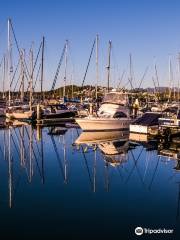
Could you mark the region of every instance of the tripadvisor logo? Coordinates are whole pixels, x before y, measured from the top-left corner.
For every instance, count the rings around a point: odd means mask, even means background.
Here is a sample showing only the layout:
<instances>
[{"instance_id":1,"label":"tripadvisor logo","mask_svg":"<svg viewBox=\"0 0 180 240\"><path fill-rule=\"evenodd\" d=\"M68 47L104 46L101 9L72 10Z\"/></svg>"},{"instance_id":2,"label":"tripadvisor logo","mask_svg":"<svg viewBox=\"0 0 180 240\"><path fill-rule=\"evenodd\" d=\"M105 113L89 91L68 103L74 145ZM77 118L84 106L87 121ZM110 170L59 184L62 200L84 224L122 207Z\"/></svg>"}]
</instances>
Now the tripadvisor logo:
<instances>
[{"instance_id":1,"label":"tripadvisor logo","mask_svg":"<svg viewBox=\"0 0 180 240\"><path fill-rule=\"evenodd\" d=\"M138 235L142 235L143 233L143 228L141 227L136 227L135 230L135 234Z\"/></svg>"},{"instance_id":2,"label":"tripadvisor logo","mask_svg":"<svg viewBox=\"0 0 180 240\"><path fill-rule=\"evenodd\" d=\"M174 230L172 229L164 229L166 228L160 229L162 228L157 229L153 229L138 227L136 227L135 230L135 234L140 236L141 235L144 233L145 234L173 234Z\"/></svg>"}]
</instances>

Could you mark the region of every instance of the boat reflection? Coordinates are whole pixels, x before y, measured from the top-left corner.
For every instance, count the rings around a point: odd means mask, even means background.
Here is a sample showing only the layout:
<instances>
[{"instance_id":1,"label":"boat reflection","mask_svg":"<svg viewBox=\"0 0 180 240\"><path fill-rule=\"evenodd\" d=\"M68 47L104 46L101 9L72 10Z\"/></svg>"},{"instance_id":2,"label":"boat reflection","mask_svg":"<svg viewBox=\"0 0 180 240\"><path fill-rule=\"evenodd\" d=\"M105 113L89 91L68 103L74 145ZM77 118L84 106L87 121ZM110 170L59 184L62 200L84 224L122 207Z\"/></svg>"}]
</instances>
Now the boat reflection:
<instances>
[{"instance_id":1,"label":"boat reflection","mask_svg":"<svg viewBox=\"0 0 180 240\"><path fill-rule=\"evenodd\" d=\"M159 144L158 147L158 154L166 159L165 160L165 161L174 160L176 161L176 166L173 168L177 171L180 171L180 138L173 138L171 142L167 141L169 142L164 141Z\"/></svg>"},{"instance_id":2,"label":"boat reflection","mask_svg":"<svg viewBox=\"0 0 180 240\"><path fill-rule=\"evenodd\" d=\"M110 164L111 166L115 167L127 161L127 153L130 148L129 139L129 132L127 131L105 131L101 132L82 132L80 136L76 139L75 143L79 145L86 145L85 152L87 149L87 147L94 147L94 149L99 149L101 153L106 164Z\"/></svg>"},{"instance_id":3,"label":"boat reflection","mask_svg":"<svg viewBox=\"0 0 180 240\"><path fill-rule=\"evenodd\" d=\"M129 132L127 131L98 131L100 132L94 131L96 132L82 132L80 136L76 139L75 143L78 144L97 144L101 142L111 141L119 139L121 140L122 139L128 141L129 136Z\"/></svg>"},{"instance_id":4,"label":"boat reflection","mask_svg":"<svg viewBox=\"0 0 180 240\"><path fill-rule=\"evenodd\" d=\"M54 171L58 173L56 177L62 178L63 183L72 185L72 179L76 179L80 177L77 173L82 171L81 167L83 166L83 174L87 175L84 179L90 187L92 192L96 192L100 182L105 188L109 192L109 185L114 184L114 180L119 182L118 178L121 178L120 183L127 184L131 184L138 177L143 188L148 189L150 192L158 179L157 173L162 166L162 160L160 155L165 156L166 161L170 157L176 160L175 172L180 171L180 141L177 139L167 145L167 143L162 143L158 144L156 140L143 141L136 137L132 140L130 140L128 131L82 132L79 136L78 129L52 128L57 131L48 134L53 129L49 128L42 129L40 126L34 127L26 124L22 125L18 123L17 125L8 125L0 131L0 139L1 141L0 150L4 159L7 163L8 171L9 208L13 207L15 194L19 185L17 176L22 175L24 181L34 185L36 181L40 181L43 185L45 182L45 176L54 176ZM75 163L78 158L78 164Z\"/></svg>"}]
</instances>

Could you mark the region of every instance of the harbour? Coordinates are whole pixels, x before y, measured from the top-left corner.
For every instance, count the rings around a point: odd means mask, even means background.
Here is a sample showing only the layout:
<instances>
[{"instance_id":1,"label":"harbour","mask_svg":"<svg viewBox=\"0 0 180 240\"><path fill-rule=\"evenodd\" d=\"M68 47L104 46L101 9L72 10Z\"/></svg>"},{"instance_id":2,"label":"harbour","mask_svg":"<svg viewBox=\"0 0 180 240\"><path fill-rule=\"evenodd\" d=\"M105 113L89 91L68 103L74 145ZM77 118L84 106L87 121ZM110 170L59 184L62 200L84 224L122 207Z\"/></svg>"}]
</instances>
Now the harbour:
<instances>
[{"instance_id":1,"label":"harbour","mask_svg":"<svg viewBox=\"0 0 180 240\"><path fill-rule=\"evenodd\" d=\"M19 1L6 0L1 2L0 29L0 217L0 239L29 240L53 239L78 240L82 239L135 240L157 239L180 240L180 234L180 47L180 17L179 13L180 5L177 1L169 1L153 0L149 1L137 0L118 1L114 0L98 1L93 0L61 1Z\"/></svg>"}]
</instances>

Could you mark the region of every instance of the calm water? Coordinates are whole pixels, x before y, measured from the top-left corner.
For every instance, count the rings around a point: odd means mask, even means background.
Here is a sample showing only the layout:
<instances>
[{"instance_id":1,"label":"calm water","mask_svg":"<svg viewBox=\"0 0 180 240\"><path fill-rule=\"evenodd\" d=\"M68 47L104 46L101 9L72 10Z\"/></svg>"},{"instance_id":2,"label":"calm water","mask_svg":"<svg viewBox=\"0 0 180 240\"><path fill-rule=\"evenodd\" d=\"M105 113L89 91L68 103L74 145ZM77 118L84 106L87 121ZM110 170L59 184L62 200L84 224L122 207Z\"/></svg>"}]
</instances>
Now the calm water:
<instances>
[{"instance_id":1,"label":"calm water","mask_svg":"<svg viewBox=\"0 0 180 240\"><path fill-rule=\"evenodd\" d=\"M29 126L12 128L0 130L0 232L0 237L4 239L35 239L35 236L39 239L117 239L151 239L151 235L135 236L134 229L138 226L145 228L161 228L174 229L175 234L169 235L169 239L179 239L180 230L180 173L177 159L178 146L166 146L166 150L154 141L148 143L138 144L128 140L128 133L86 134L81 134L80 129L68 129L64 135L52 135L50 129L44 128L41 133ZM152 239L165 239L165 235L156 235ZM173 158L162 156L163 152L167 154L172 154Z\"/></svg>"}]
</instances>

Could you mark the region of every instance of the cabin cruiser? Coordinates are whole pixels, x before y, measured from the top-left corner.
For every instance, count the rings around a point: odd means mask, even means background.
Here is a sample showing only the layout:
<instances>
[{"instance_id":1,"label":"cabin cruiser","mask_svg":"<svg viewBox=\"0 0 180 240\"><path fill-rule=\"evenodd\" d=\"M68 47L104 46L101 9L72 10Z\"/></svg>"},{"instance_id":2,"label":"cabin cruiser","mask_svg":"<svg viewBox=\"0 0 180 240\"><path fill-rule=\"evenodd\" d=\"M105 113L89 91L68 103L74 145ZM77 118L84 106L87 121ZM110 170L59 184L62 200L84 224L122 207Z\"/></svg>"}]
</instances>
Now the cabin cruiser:
<instances>
[{"instance_id":1,"label":"cabin cruiser","mask_svg":"<svg viewBox=\"0 0 180 240\"><path fill-rule=\"evenodd\" d=\"M68 109L66 105L62 104L55 104L53 105L48 105L45 107L44 108L42 113L42 117L47 119L54 118L68 118L75 117L76 113L76 111Z\"/></svg>"},{"instance_id":2,"label":"cabin cruiser","mask_svg":"<svg viewBox=\"0 0 180 240\"><path fill-rule=\"evenodd\" d=\"M31 110L29 106L30 105L20 105L18 106L9 106L6 111L6 117L10 119L29 120L33 120L35 116L35 111Z\"/></svg>"},{"instance_id":3,"label":"cabin cruiser","mask_svg":"<svg viewBox=\"0 0 180 240\"><path fill-rule=\"evenodd\" d=\"M129 110L129 103L128 94L123 92L119 92L113 91L114 92L107 93L104 98L102 104L99 109L96 115L96 116L89 115L88 117L82 118L77 118L75 119L83 131L92 131L113 130L125 130L129 129L129 125L132 120L131 121Z\"/></svg>"}]
</instances>

